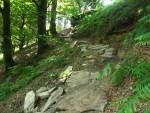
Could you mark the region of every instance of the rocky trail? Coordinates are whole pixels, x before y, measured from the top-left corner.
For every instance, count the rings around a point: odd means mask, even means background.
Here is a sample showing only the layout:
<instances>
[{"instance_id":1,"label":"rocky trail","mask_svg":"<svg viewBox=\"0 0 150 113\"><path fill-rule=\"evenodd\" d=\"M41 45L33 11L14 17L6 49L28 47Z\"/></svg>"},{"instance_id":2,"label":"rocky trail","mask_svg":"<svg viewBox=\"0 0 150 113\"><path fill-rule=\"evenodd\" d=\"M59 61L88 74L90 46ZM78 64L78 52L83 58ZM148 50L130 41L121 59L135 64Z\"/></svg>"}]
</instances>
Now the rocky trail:
<instances>
[{"instance_id":1,"label":"rocky trail","mask_svg":"<svg viewBox=\"0 0 150 113\"><path fill-rule=\"evenodd\" d=\"M39 89L35 91L30 91L26 94L24 102L24 112L27 113L80 113L104 113L105 109L106 106L108 102L107 98L107 94L111 85L107 79L100 81L96 79L98 75L100 70L102 69L105 64L104 62L108 62L108 61L116 59L115 53L116 49L110 46L111 45L101 44L91 44L86 41L72 41L71 46L72 48L76 46L81 50L82 54L79 54L79 58L80 56L84 57L84 60L81 66L82 66L82 70L76 71L73 70L74 66L68 66L65 71L61 73L59 81L61 85L54 86L52 87L44 86Z\"/></svg>"}]
</instances>

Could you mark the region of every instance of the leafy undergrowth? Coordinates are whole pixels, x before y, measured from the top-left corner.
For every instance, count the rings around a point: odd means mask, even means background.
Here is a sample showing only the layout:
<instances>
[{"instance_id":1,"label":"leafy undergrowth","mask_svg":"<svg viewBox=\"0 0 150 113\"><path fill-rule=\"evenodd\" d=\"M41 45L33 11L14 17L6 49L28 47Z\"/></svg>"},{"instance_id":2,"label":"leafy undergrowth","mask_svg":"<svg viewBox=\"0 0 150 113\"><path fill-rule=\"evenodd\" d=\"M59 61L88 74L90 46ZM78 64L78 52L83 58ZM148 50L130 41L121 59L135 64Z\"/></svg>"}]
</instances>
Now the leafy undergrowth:
<instances>
[{"instance_id":1,"label":"leafy undergrowth","mask_svg":"<svg viewBox=\"0 0 150 113\"><path fill-rule=\"evenodd\" d=\"M85 35L87 36L91 35L92 36L98 36L96 35L106 36L107 34L111 34L122 28L124 28L131 25L134 25L139 18L145 13L147 13L148 12L144 10L147 5L148 4L143 4L143 1L141 0L125 0L127 1L119 0L121 1L117 1L112 5L105 7L100 7L96 12L89 15L82 19L81 23L77 28L77 30L79 34L79 36Z\"/></svg>"},{"instance_id":2,"label":"leafy undergrowth","mask_svg":"<svg viewBox=\"0 0 150 113\"><path fill-rule=\"evenodd\" d=\"M148 113L146 112L149 107L148 105L150 104L149 102L150 98L150 62L143 60L139 60L135 63L134 61L134 63L130 62L130 64L127 64L127 62L121 63L123 64L117 64L115 67L114 64L109 64L102 70L98 79L102 79L104 77L109 75L109 77L115 87L112 89L121 89L119 90L111 91L111 97L110 101L114 103L112 104L118 108L116 108L114 109L118 112L117 113ZM131 78L130 80L128 79ZM144 111L145 108L145 112ZM120 94L117 94L118 93ZM142 109L142 112L141 111Z\"/></svg>"},{"instance_id":3,"label":"leafy undergrowth","mask_svg":"<svg viewBox=\"0 0 150 113\"><path fill-rule=\"evenodd\" d=\"M123 59L117 63L111 63L107 64L98 77L100 80L107 76L111 81L114 86L110 92L111 93L110 100L112 103L107 108L108 111L112 113L116 112L119 113L149 113L150 111L150 60L150 52L149 54L150 46L150 27L149 29L150 22L150 18L149 14L145 15L145 16L138 20L133 31L129 33L130 35L126 39L127 43L124 43L124 48L127 47L128 49ZM112 90L116 89L115 90L115 91ZM110 107L110 106L112 106L114 107Z\"/></svg>"},{"instance_id":4,"label":"leafy undergrowth","mask_svg":"<svg viewBox=\"0 0 150 113\"><path fill-rule=\"evenodd\" d=\"M138 46L142 46L149 45L150 41L150 37L149 39L150 35L150 25L149 27L150 23L150 15L146 15L148 16L145 16L139 20L137 24L136 23L136 27L134 31L135 33L134 32L135 37L135 41L136 41Z\"/></svg>"},{"instance_id":5,"label":"leafy undergrowth","mask_svg":"<svg viewBox=\"0 0 150 113\"><path fill-rule=\"evenodd\" d=\"M59 74L55 73L54 73L50 70L54 70L60 68L64 68L65 66L70 64L72 59L76 56L76 52L79 50L75 48L71 48L69 43L65 42L57 42L58 45L59 43L59 47L55 49L46 56L45 58L41 59L35 63L33 64L28 65L24 67L25 66L18 65L11 68L9 72L8 72L6 76L8 76L6 80L0 83L0 101L5 99L7 97L13 92L17 91L21 88L24 87L30 83L31 83L31 81L39 76L45 75L43 74L47 73L46 77L47 76L49 76L49 78L55 77L57 78ZM34 60L33 58L32 60Z\"/></svg>"},{"instance_id":6,"label":"leafy undergrowth","mask_svg":"<svg viewBox=\"0 0 150 113\"><path fill-rule=\"evenodd\" d=\"M148 58L150 54L148 52L149 50L147 49L148 45L147 41L143 43L146 43L146 46L143 44L139 46L140 40L139 39L136 45L139 45L137 46L135 46L134 49L129 48L131 49L126 53L124 60L117 63L116 64L112 63L107 64L103 70L101 71L99 76L98 77L100 80L107 76L111 81L113 85L114 86L110 92L111 93L110 100L111 101L109 106L107 108L108 111L112 113L116 113L114 112L121 113L149 113L150 103L150 62ZM137 51L144 48L147 50L144 51ZM146 52L147 57L144 57L142 56L146 54L143 52Z\"/></svg>"}]
</instances>

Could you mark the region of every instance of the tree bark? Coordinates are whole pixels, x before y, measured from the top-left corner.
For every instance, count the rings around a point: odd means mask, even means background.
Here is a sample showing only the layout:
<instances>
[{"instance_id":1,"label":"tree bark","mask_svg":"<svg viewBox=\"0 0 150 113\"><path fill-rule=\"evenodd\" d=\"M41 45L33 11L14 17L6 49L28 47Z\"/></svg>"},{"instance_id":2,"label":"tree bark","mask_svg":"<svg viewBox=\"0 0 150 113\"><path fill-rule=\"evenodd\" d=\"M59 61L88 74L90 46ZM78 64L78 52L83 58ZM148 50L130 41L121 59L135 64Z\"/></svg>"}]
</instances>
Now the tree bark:
<instances>
[{"instance_id":1,"label":"tree bark","mask_svg":"<svg viewBox=\"0 0 150 113\"><path fill-rule=\"evenodd\" d=\"M37 6L38 16L38 23L37 21L38 27L38 38L37 36L38 40L38 54L42 54L48 47L48 44L46 38L46 21L47 7L47 0L41 0L35 1L37 0L32 0L33 3Z\"/></svg>"},{"instance_id":2,"label":"tree bark","mask_svg":"<svg viewBox=\"0 0 150 113\"><path fill-rule=\"evenodd\" d=\"M40 54L44 52L48 46L46 39L46 21L47 7L47 0L40 0L40 2L38 8L38 54Z\"/></svg>"},{"instance_id":3,"label":"tree bark","mask_svg":"<svg viewBox=\"0 0 150 113\"><path fill-rule=\"evenodd\" d=\"M3 23L3 41L2 45L4 60L6 70L8 70L8 68L14 66L15 63L14 62L12 52L13 54L12 44L11 37L10 22L10 0L4 0L4 7L2 11Z\"/></svg>"},{"instance_id":4,"label":"tree bark","mask_svg":"<svg viewBox=\"0 0 150 113\"><path fill-rule=\"evenodd\" d=\"M32 0L35 4L37 6L38 14L38 23L37 21L38 27L38 54L40 54L44 52L48 47L48 46L46 38L46 22L47 8L47 2L49 1L45 0L41 0L35 1L37 0Z\"/></svg>"},{"instance_id":5,"label":"tree bark","mask_svg":"<svg viewBox=\"0 0 150 113\"><path fill-rule=\"evenodd\" d=\"M52 35L56 35L57 34L56 27L56 20L57 10L56 12L57 6L57 0L52 0L51 12L51 16L50 27L50 31Z\"/></svg>"}]
</instances>

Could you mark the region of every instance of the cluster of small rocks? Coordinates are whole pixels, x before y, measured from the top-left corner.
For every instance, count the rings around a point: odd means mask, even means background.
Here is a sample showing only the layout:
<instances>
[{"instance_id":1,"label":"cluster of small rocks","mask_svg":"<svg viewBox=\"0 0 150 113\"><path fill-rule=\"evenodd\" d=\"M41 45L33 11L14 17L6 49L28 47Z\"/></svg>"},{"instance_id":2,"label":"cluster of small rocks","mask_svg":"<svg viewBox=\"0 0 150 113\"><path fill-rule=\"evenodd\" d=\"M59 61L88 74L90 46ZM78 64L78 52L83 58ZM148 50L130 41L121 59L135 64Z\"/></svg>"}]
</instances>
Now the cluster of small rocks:
<instances>
[{"instance_id":1,"label":"cluster of small rocks","mask_svg":"<svg viewBox=\"0 0 150 113\"><path fill-rule=\"evenodd\" d=\"M24 105L24 112L27 113L103 113L105 107L107 103L106 89L108 89L107 86L103 85L103 83L108 84L106 81L100 81L96 80L97 75L98 76L99 72L96 71L94 72L88 70L72 71L73 67L68 65L67 69L60 74L61 77L59 81L63 82L64 86L53 87L53 88L42 87L36 91L31 91L27 93L25 98ZM81 50L81 51L86 58L85 62L88 61L92 61L87 63L88 65L92 63L96 58L94 57L109 58L113 58L114 56L114 48L109 47L109 45L99 44L101 45L94 45L90 44L86 41L71 41L71 43L70 47L73 48L77 45ZM37 100L44 100L44 105L42 102L42 106L39 107L37 103L36 105Z\"/></svg>"},{"instance_id":2,"label":"cluster of small rocks","mask_svg":"<svg viewBox=\"0 0 150 113\"><path fill-rule=\"evenodd\" d=\"M72 39L68 38L67 41L71 43L72 43L70 47L73 48L77 45L81 48L81 53L82 51L84 55L88 56L92 54L94 56L99 56L103 58L112 58L116 55L114 55L115 51L115 49L106 44L101 44L93 45L88 42L83 40L77 41L73 41Z\"/></svg>"},{"instance_id":3,"label":"cluster of small rocks","mask_svg":"<svg viewBox=\"0 0 150 113\"><path fill-rule=\"evenodd\" d=\"M100 45L95 45L81 44L81 51L85 53L84 54L88 56L91 55L92 52L92 55L97 56L104 58L113 58L114 56L114 50L115 52L114 48L109 47L109 45L99 44Z\"/></svg>"},{"instance_id":4,"label":"cluster of small rocks","mask_svg":"<svg viewBox=\"0 0 150 113\"><path fill-rule=\"evenodd\" d=\"M26 94L24 104L24 113L44 113L52 104L56 102L59 97L63 94L63 88L61 87L57 87L59 88L54 87L50 89L46 87L41 87L41 88L36 91L37 92L31 91L30 91ZM36 103L36 101L39 99L43 99L41 100L47 99L46 103L45 104L40 110L39 112L36 105L35 107Z\"/></svg>"},{"instance_id":5,"label":"cluster of small rocks","mask_svg":"<svg viewBox=\"0 0 150 113\"><path fill-rule=\"evenodd\" d=\"M96 79L98 72L90 72L82 70L83 71L76 71L72 72L71 76L67 79L65 83L65 87L63 88L59 86L60 87L56 87L50 88L50 89L46 87L42 87L36 91L30 91L26 94L24 104L24 113L84 113L103 113L105 107L107 103L107 98L104 89L106 89L105 85L102 85L102 83ZM38 99L46 101L45 102L40 108L38 107L36 103Z\"/></svg>"},{"instance_id":6,"label":"cluster of small rocks","mask_svg":"<svg viewBox=\"0 0 150 113\"><path fill-rule=\"evenodd\" d=\"M117 60L117 58L115 54L116 54L116 49L112 48L110 45L104 44L94 44L96 45L86 42L88 41L77 41L76 44L80 49L82 53L82 58L83 56L84 60L82 64L82 66L85 70L86 69L90 70L92 66L92 71L93 69L95 70L99 69L100 66L102 68L101 64L102 65L106 62L104 61ZM74 46L74 43L73 44Z\"/></svg>"}]
</instances>

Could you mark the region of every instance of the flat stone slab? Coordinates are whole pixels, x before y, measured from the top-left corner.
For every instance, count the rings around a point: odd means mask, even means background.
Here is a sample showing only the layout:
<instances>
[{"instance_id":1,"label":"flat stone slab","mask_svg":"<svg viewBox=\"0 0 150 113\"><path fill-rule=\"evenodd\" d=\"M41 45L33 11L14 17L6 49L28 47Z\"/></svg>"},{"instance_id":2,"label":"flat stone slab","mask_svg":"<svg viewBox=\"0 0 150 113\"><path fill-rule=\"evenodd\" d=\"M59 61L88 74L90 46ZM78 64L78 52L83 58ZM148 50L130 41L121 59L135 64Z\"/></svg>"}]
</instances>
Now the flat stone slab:
<instances>
[{"instance_id":1,"label":"flat stone slab","mask_svg":"<svg viewBox=\"0 0 150 113\"><path fill-rule=\"evenodd\" d=\"M94 72L80 71L76 71L72 73L70 77L70 78L67 79L66 84L69 88L71 88L82 85L89 83L90 83L95 80L96 80L97 75L98 77L99 72L96 72L92 73Z\"/></svg>"},{"instance_id":2,"label":"flat stone slab","mask_svg":"<svg viewBox=\"0 0 150 113\"><path fill-rule=\"evenodd\" d=\"M90 45L89 48L90 49L94 50L105 49L109 47L109 45L104 45L100 44L102 45Z\"/></svg>"},{"instance_id":3,"label":"flat stone slab","mask_svg":"<svg viewBox=\"0 0 150 113\"><path fill-rule=\"evenodd\" d=\"M108 52L114 52L115 49L113 48L109 48L104 51Z\"/></svg>"},{"instance_id":4,"label":"flat stone slab","mask_svg":"<svg viewBox=\"0 0 150 113\"><path fill-rule=\"evenodd\" d=\"M73 90L62 97L61 97L60 101L57 102L55 106L56 106L56 110L57 109L68 111L77 111L74 113L78 112L77 113L83 112L87 113L84 111L92 111L90 110L94 111L103 112L106 104L107 104L107 98L105 93L100 86L101 85L100 81L96 81L93 83L88 83L84 85L82 85L78 87L73 88ZM64 113L71 113L69 112L61 112Z\"/></svg>"}]
</instances>

